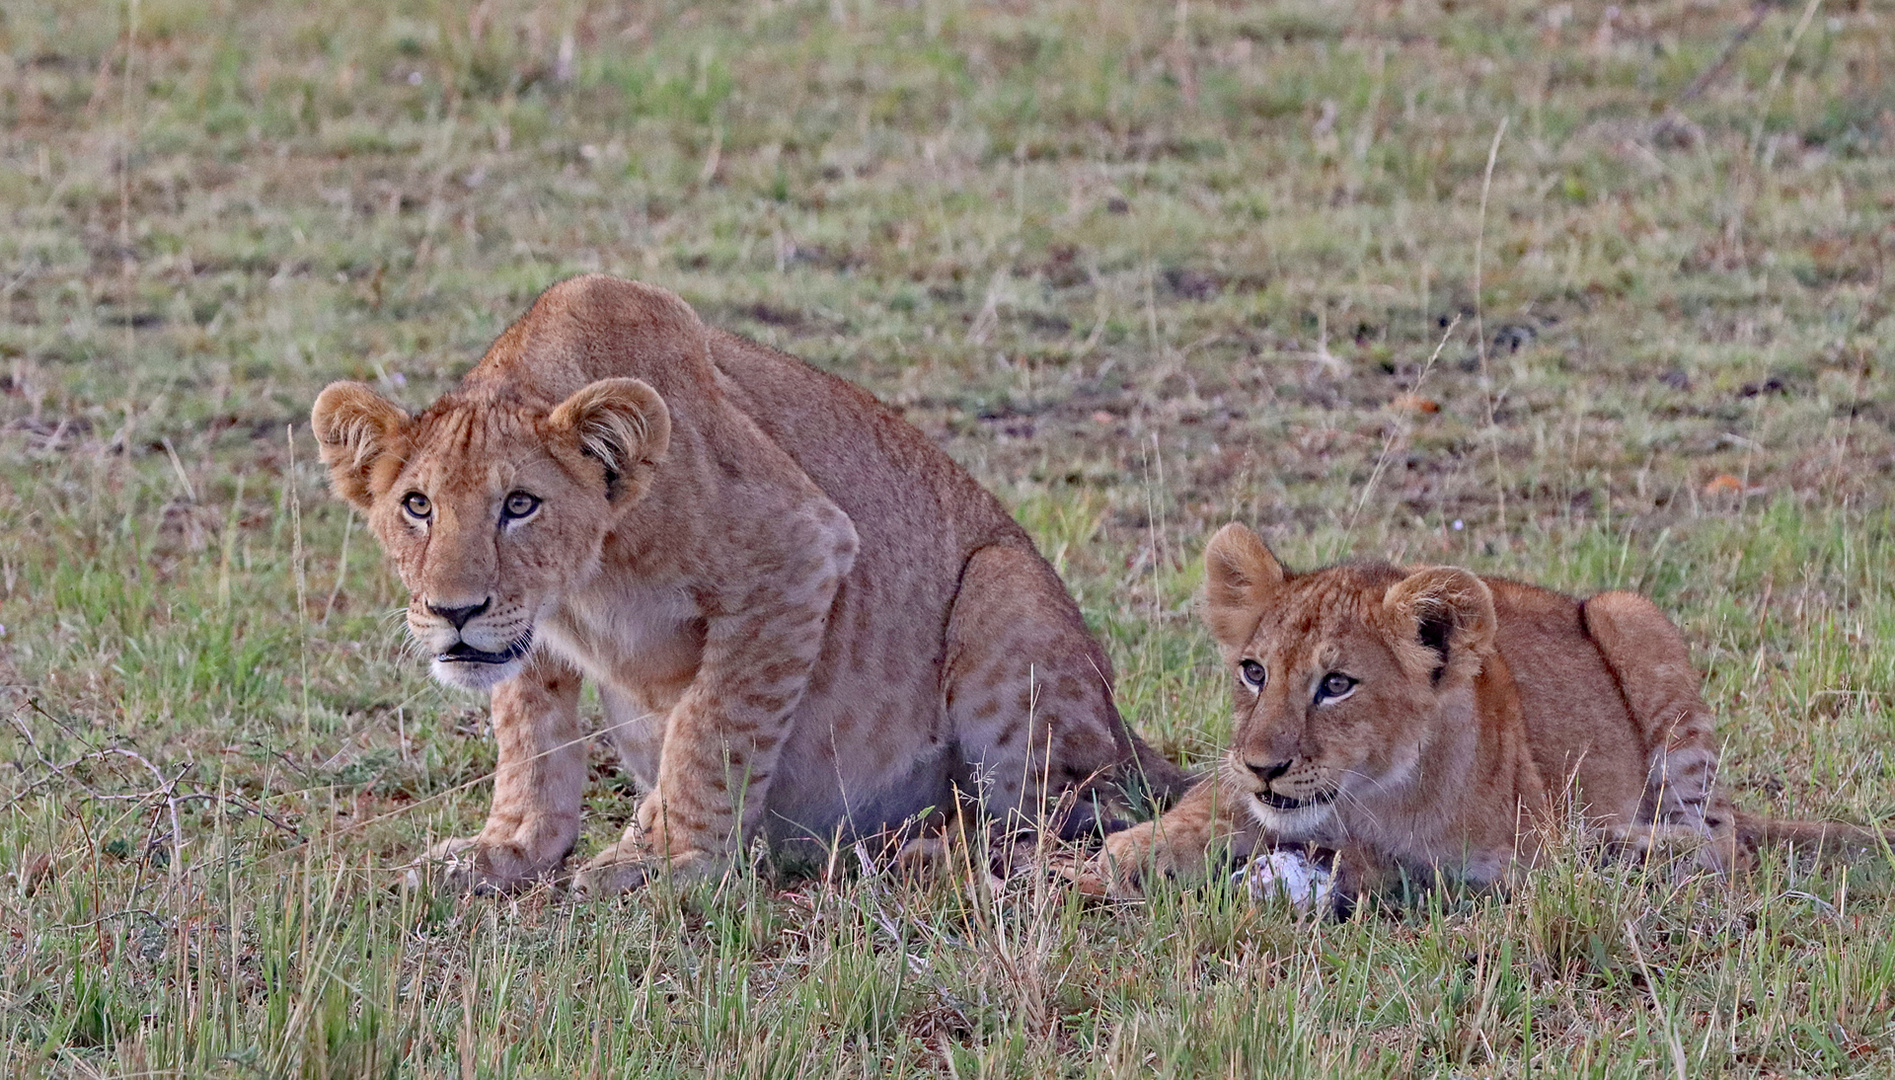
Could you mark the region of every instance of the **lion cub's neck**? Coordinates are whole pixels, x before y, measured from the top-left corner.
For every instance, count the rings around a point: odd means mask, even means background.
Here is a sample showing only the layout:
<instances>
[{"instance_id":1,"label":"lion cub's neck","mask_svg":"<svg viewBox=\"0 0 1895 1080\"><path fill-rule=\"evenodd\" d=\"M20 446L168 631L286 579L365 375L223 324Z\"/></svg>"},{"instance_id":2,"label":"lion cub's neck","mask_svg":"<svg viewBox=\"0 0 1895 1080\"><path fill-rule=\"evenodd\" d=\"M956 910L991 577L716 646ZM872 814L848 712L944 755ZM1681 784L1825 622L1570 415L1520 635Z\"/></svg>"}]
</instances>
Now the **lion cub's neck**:
<instances>
[{"instance_id":1,"label":"lion cub's neck","mask_svg":"<svg viewBox=\"0 0 1895 1080\"><path fill-rule=\"evenodd\" d=\"M623 574L604 573L595 577L586 587L565 596L541 626L549 647L602 685L612 687L653 711L668 710L694 678L702 653L704 629L701 613L687 591L675 584L646 582Z\"/></svg>"}]
</instances>

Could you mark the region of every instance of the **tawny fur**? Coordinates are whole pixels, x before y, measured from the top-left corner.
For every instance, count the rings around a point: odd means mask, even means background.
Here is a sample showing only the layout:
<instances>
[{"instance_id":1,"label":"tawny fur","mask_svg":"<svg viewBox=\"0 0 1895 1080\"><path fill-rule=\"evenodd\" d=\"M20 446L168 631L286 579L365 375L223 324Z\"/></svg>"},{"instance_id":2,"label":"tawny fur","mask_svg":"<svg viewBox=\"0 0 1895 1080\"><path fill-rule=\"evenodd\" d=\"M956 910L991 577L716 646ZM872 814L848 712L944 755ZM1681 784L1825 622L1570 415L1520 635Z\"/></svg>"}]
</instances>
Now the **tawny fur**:
<instances>
[{"instance_id":1,"label":"tawny fur","mask_svg":"<svg viewBox=\"0 0 1895 1080\"><path fill-rule=\"evenodd\" d=\"M479 836L437 846L475 884L505 889L555 872L578 834L586 752L577 713L582 679L598 683L609 733L648 793L624 839L586 864L576 884L606 891L637 885L657 870L688 878L716 874L749 839L819 843L877 834L974 795L1006 827L1033 824L1063 796L1067 828L1085 827L1097 781L1141 771L1158 792L1182 785L1182 774L1131 736L1112 705L1111 669L1056 575L1000 504L927 439L859 389L771 349L706 327L679 297L651 286L591 275L550 288L451 393L414 418L359 383L335 383L320 396L311 418L337 493L362 509L412 594L408 624L444 681L490 691L500 754L491 816ZM538 499L530 517L505 518L513 493Z\"/></svg>"},{"instance_id":2,"label":"tawny fur","mask_svg":"<svg viewBox=\"0 0 1895 1080\"><path fill-rule=\"evenodd\" d=\"M1343 565L1300 575L1286 572L1253 531L1230 524L1207 547L1205 616L1233 678L1236 712L1234 740L1220 767L1161 819L1112 835L1086 884L1131 893L1152 875L1190 878L1223 859L1244 859L1271 845L1290 843L1337 852L1339 896L1345 903L1399 874L1493 886L1533 860L1546 830L1576 816L1628 855L1685 844L1704 867L1730 870L1760 841L1777 840L1837 846L1878 844L1875 832L1826 823L1780 822L1735 813L1717 786L1713 722L1680 632L1648 599L1633 593L1608 592L1586 600L1454 568L1404 570L1388 565Z\"/></svg>"}]
</instances>

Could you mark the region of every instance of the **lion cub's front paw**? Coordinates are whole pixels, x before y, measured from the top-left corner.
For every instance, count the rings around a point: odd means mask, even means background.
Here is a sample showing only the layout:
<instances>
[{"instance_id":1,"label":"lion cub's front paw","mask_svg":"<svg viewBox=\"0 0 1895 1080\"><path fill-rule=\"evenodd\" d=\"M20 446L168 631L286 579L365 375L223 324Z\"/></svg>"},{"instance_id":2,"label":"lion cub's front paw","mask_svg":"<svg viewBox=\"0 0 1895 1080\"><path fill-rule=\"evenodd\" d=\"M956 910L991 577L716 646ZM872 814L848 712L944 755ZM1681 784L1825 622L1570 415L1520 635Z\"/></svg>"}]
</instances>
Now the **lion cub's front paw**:
<instances>
[{"instance_id":1,"label":"lion cub's front paw","mask_svg":"<svg viewBox=\"0 0 1895 1080\"><path fill-rule=\"evenodd\" d=\"M483 841L476 836L444 840L430 847L427 853L407 870L403 881L411 888L430 880L446 890L486 894L503 893L550 880L558 867L557 859L549 866L542 860L532 860L518 844Z\"/></svg>"},{"instance_id":2,"label":"lion cub's front paw","mask_svg":"<svg viewBox=\"0 0 1895 1080\"><path fill-rule=\"evenodd\" d=\"M1082 894L1099 897L1134 897L1142 895L1142 882L1151 871L1157 837L1156 823L1146 822L1109 835L1106 839L1104 849L1074 877L1075 885Z\"/></svg>"},{"instance_id":3,"label":"lion cub's front paw","mask_svg":"<svg viewBox=\"0 0 1895 1080\"><path fill-rule=\"evenodd\" d=\"M701 851L689 851L665 857L657 855L647 844L630 841L622 841L606 849L586 863L573 879L572 888L575 893L595 897L610 896L642 887L655 880L666 880L677 885L688 885L720 878L729 865L724 857Z\"/></svg>"}]
</instances>

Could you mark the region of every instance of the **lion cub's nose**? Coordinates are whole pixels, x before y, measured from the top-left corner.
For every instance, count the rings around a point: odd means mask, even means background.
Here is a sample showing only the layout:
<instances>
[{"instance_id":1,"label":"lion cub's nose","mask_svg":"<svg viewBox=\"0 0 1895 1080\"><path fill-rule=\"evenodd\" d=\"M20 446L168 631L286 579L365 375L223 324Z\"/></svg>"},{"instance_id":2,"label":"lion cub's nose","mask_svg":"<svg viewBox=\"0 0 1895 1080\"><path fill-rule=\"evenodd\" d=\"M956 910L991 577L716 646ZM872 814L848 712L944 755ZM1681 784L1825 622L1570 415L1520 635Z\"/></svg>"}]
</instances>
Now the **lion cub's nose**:
<instances>
[{"instance_id":1,"label":"lion cub's nose","mask_svg":"<svg viewBox=\"0 0 1895 1080\"><path fill-rule=\"evenodd\" d=\"M458 631L462 629L468 621L489 610L491 597L476 604L461 606L439 606L431 602L426 604L427 610L436 616L446 620Z\"/></svg>"},{"instance_id":2,"label":"lion cub's nose","mask_svg":"<svg viewBox=\"0 0 1895 1080\"><path fill-rule=\"evenodd\" d=\"M1283 775L1290 768L1291 762L1286 760L1278 762L1261 764L1247 761L1246 766L1266 784Z\"/></svg>"}]
</instances>

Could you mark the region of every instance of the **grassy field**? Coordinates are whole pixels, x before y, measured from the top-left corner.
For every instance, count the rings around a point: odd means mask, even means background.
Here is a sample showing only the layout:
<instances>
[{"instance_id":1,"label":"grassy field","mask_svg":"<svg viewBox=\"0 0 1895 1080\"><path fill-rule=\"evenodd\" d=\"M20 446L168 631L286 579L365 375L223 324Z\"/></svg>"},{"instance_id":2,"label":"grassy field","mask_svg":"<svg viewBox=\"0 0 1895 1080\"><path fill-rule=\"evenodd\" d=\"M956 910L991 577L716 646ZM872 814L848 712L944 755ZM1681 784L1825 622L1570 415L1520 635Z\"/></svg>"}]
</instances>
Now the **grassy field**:
<instances>
[{"instance_id":1,"label":"grassy field","mask_svg":"<svg viewBox=\"0 0 1895 1080\"><path fill-rule=\"evenodd\" d=\"M1874 0L1661 0L1625 7L1512 0L1281 0L1267 4L785 0L694 6L654 2L9 0L0 28L0 1073L31 1076L1886 1076L1895 1070L1895 866L1768 862L1754 877L1674 883L1561 857L1508 904L1443 898L1411 913L1324 925L1220 888L1093 908L1033 875L924 881L757 870L711 891L580 905L546 891L495 901L389 887L427 842L478 826L493 758L482 702L448 694L401 654L400 587L314 467L307 406L330 378L369 378L412 406L432 400L547 283L601 269L669 285L714 320L861 382L898 407L1004 497L1057 561L1114 655L1126 714L1169 753L1203 761L1228 732L1223 685L1191 609L1198 549L1218 522L1245 519L1302 566L1349 553L1461 564L1577 590L1647 589L1685 626L1723 721L1727 779L1747 809L1863 820L1895 818L1890 260L1895 240L1895 12ZM634 796L599 753L582 857L617 832Z\"/></svg>"}]
</instances>

